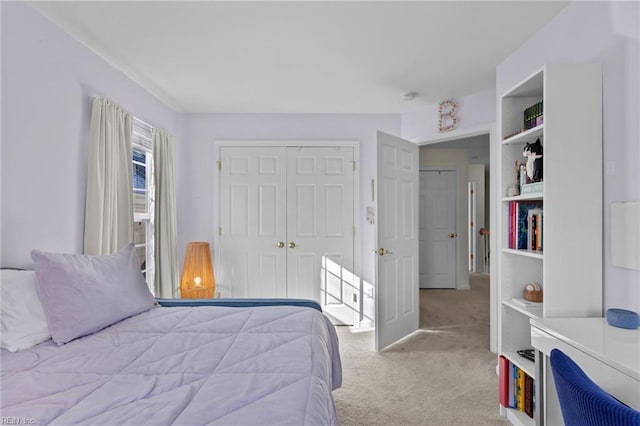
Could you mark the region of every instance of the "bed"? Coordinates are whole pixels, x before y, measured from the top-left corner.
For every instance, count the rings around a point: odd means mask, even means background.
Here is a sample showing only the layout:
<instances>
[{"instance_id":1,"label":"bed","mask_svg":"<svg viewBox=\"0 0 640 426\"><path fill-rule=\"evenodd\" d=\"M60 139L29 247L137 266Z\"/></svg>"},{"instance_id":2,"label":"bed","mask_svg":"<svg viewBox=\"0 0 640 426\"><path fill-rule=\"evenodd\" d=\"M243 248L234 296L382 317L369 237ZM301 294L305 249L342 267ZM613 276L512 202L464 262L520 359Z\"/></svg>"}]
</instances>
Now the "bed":
<instances>
[{"instance_id":1,"label":"bed","mask_svg":"<svg viewBox=\"0 0 640 426\"><path fill-rule=\"evenodd\" d=\"M227 306L213 306L205 301L198 306L183 306L184 302L159 304L155 300L151 308L119 320L107 326L61 343L52 306L45 302L46 296L36 262L37 289L53 339L49 339L28 348L11 352L3 348L1 352L2 418L20 419L23 424L88 424L265 425L336 425L337 417L332 391L341 385L342 376L337 336L334 327L323 313L309 304L265 301L254 301L257 306L243 306L227 302ZM99 308L93 306L94 316L100 317ZM42 273L51 273L51 269L43 268ZM52 297L56 304L65 302Z\"/></svg>"}]
</instances>

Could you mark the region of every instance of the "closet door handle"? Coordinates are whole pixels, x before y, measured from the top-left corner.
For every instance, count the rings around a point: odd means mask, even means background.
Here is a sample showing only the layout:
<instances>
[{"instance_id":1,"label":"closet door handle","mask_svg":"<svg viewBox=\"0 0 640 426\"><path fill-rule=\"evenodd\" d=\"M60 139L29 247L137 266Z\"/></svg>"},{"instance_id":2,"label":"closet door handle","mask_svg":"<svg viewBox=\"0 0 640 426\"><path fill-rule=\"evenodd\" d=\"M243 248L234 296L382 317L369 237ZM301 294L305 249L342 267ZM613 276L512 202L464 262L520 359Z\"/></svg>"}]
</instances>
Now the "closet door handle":
<instances>
[{"instance_id":1,"label":"closet door handle","mask_svg":"<svg viewBox=\"0 0 640 426\"><path fill-rule=\"evenodd\" d=\"M296 247L296 243L294 242L289 242L288 247L292 249Z\"/></svg>"},{"instance_id":2,"label":"closet door handle","mask_svg":"<svg viewBox=\"0 0 640 426\"><path fill-rule=\"evenodd\" d=\"M380 255L380 256L384 256L386 254L393 254L392 252L385 249L381 247L377 250L373 251L376 253Z\"/></svg>"},{"instance_id":3,"label":"closet door handle","mask_svg":"<svg viewBox=\"0 0 640 426\"><path fill-rule=\"evenodd\" d=\"M276 244L272 244L275 246L279 248L284 248L285 244L284 242L280 241Z\"/></svg>"}]
</instances>

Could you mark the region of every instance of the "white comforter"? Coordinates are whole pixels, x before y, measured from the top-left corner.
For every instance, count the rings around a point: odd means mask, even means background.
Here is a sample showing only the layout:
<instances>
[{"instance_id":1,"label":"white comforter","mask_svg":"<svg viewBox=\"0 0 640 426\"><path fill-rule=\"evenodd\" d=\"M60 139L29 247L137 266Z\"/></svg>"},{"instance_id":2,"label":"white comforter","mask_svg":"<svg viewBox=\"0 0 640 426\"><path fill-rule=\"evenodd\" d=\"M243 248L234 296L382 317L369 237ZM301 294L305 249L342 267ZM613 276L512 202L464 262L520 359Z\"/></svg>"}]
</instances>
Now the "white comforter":
<instances>
[{"instance_id":1,"label":"white comforter","mask_svg":"<svg viewBox=\"0 0 640 426\"><path fill-rule=\"evenodd\" d=\"M38 424L160 425L165 424L188 425L318 425L337 424L336 411L331 391L341 385L341 368L335 329L323 314L313 309L289 306L251 308L201 307L195 308L156 308L113 325L99 332L59 347L50 341L29 350L10 353L3 350L1 360L2 416L20 418L23 425L32 419Z\"/></svg>"}]
</instances>

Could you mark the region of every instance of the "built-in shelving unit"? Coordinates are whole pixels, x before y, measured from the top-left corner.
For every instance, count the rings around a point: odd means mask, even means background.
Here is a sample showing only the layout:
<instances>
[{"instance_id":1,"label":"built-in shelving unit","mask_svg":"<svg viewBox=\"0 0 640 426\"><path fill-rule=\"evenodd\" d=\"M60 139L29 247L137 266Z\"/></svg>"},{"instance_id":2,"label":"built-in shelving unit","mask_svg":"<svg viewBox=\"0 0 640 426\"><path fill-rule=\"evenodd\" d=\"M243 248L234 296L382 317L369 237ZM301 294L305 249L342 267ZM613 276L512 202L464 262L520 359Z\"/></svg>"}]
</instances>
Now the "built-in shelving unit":
<instances>
[{"instance_id":1,"label":"built-in shelving unit","mask_svg":"<svg viewBox=\"0 0 640 426\"><path fill-rule=\"evenodd\" d=\"M497 264L500 305L498 317L499 329L499 353L534 379L537 391L543 378L537 376L534 362L519 355L516 351L532 348L529 319L550 317L585 317L602 315L602 97L601 68L599 64L548 64L501 96L498 127L501 131L498 167L491 173L499 179L499 187L502 192L498 215L499 232ZM536 202L542 205L542 248L537 250L510 247L510 204ZM525 162L522 152L526 143L532 143L540 139L543 146L543 184L540 192L507 196L509 186L517 185L516 162ZM532 418L518 409L501 407L502 414L515 425L541 425L541 408L537 407ZM522 298L525 285L530 282L537 282L543 288L543 304L522 307L513 298ZM524 109L542 101L544 108L543 123L524 131ZM543 406L544 400L536 396L536 404Z\"/></svg>"}]
</instances>

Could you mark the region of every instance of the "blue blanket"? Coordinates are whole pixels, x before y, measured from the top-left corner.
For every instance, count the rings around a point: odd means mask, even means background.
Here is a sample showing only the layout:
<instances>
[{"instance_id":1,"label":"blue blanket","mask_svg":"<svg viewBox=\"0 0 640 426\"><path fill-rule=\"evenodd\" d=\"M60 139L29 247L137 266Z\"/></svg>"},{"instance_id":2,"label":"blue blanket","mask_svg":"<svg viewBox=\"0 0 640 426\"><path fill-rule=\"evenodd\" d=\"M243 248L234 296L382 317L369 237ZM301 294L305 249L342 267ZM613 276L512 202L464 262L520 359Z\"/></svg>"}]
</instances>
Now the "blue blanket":
<instances>
[{"instance_id":1,"label":"blue blanket","mask_svg":"<svg viewBox=\"0 0 640 426\"><path fill-rule=\"evenodd\" d=\"M163 307L209 306L242 307L277 306L299 306L312 308L322 312L322 308L316 301L307 299L268 298L244 298L210 299L181 299L157 298L158 303Z\"/></svg>"}]
</instances>

